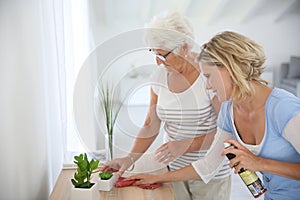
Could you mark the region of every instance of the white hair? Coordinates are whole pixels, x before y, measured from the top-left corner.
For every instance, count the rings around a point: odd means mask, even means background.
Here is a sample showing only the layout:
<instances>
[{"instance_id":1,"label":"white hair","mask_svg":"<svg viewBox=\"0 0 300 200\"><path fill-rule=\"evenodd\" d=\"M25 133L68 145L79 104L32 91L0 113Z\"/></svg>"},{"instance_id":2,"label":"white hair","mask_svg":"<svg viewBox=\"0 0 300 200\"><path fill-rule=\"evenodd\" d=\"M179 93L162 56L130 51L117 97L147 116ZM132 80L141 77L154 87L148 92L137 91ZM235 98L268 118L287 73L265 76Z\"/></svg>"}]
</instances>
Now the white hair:
<instances>
[{"instance_id":1,"label":"white hair","mask_svg":"<svg viewBox=\"0 0 300 200\"><path fill-rule=\"evenodd\" d=\"M193 41L194 37L193 29L191 24L187 17L184 16L178 12L165 12L159 15L153 17L151 21L145 25L146 31L145 36L145 40L146 44L152 48L156 48L168 50L171 50L177 47L184 45L185 43L188 44L189 49L191 49L194 43Z\"/></svg>"}]
</instances>

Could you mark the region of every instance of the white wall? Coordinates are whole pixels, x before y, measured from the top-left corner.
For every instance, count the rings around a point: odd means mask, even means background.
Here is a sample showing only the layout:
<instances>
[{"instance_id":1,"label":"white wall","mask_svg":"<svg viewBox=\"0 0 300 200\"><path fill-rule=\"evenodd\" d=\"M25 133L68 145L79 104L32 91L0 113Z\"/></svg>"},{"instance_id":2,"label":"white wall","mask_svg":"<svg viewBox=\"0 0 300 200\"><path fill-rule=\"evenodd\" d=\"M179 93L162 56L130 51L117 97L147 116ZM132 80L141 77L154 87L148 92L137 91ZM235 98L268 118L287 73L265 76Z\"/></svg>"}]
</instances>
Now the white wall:
<instances>
[{"instance_id":1,"label":"white wall","mask_svg":"<svg viewBox=\"0 0 300 200\"><path fill-rule=\"evenodd\" d=\"M200 45L202 44L215 34L221 31L228 30L233 30L241 33L253 39L262 44L265 50L267 60L266 61L266 66L273 68L275 72L274 76L276 80L278 76L278 69L281 63L289 61L289 57L292 55L300 56L300 11L295 11L296 7L293 12L282 14L281 18L275 19L278 15L278 11L275 11L274 15L270 14L268 10L265 15L262 10L257 16L254 15L243 20L237 19L228 20L231 14L228 13L229 16L221 16L210 22L203 23L200 18L201 13L197 16L190 18L191 21L194 27L196 38L196 42ZM118 26L114 26L111 24L105 24L99 13L103 12L102 8L91 5L90 16L91 21L90 25L95 45L100 44L105 41L118 34L138 28L143 28L144 23L149 22L152 16L150 16L142 25L137 18L136 24L132 20L127 24L122 21ZM163 11L162 9L155 14L157 14ZM299 7L299 3L295 5ZM114 24L118 24L116 20Z\"/></svg>"},{"instance_id":2,"label":"white wall","mask_svg":"<svg viewBox=\"0 0 300 200\"><path fill-rule=\"evenodd\" d=\"M297 15L293 15L283 19L277 22L273 22L270 18L266 16L260 17L255 18L240 24L235 23L229 24L218 23L209 25L202 27L197 28L196 25L197 40L200 44L206 41L216 33L225 30L230 30L237 31L253 39L262 45L264 48L266 56L266 67L274 68L274 72L275 82L279 81L278 80L278 71L279 67L282 62L288 62L291 55L300 56L300 13Z\"/></svg>"}]
</instances>

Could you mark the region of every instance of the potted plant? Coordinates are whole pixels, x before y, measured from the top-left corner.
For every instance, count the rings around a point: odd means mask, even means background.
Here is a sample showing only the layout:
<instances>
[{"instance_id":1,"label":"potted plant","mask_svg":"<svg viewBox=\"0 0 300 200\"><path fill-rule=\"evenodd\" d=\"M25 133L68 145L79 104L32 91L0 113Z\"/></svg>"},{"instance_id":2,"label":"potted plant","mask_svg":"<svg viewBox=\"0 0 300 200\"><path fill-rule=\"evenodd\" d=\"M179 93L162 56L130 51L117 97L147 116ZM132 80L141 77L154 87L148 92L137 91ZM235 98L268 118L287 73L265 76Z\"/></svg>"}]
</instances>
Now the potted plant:
<instances>
[{"instance_id":1,"label":"potted plant","mask_svg":"<svg viewBox=\"0 0 300 200\"><path fill-rule=\"evenodd\" d=\"M97 185L99 184L96 181L95 183L91 182L91 177L93 173L99 172L98 168L99 160L96 160L92 159L89 161L86 153L82 154L78 155L80 156L74 156L75 161L74 162L77 166L77 172L74 173L74 177L71 181L74 187L72 188L71 193L71 200L83 200L81 199L90 200L94 200L99 199L99 194Z\"/></svg>"},{"instance_id":2,"label":"potted plant","mask_svg":"<svg viewBox=\"0 0 300 200\"><path fill-rule=\"evenodd\" d=\"M117 91L117 87L113 87L113 86L107 83L108 84L102 84L99 93L100 93L101 101L102 108L104 112L105 124L107 133L108 141L108 154L106 158L108 160L112 160L113 158L113 137L114 127L119 113L122 106L122 102L119 98L119 92Z\"/></svg>"},{"instance_id":3,"label":"potted plant","mask_svg":"<svg viewBox=\"0 0 300 200\"><path fill-rule=\"evenodd\" d=\"M99 190L106 191L110 191L112 189L118 178L118 175L116 173L106 172L100 172L99 175L99 182L98 180L99 187L98 185Z\"/></svg>"}]
</instances>

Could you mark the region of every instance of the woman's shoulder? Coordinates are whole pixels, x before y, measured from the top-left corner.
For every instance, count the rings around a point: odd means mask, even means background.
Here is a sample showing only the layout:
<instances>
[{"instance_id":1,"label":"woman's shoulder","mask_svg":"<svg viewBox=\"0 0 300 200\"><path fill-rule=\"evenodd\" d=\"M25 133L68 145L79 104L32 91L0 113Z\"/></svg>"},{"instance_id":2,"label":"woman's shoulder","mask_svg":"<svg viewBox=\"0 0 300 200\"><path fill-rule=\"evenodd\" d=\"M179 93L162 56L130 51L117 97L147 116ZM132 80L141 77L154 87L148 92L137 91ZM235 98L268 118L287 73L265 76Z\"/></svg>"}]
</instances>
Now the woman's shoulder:
<instances>
[{"instance_id":1,"label":"woman's shoulder","mask_svg":"<svg viewBox=\"0 0 300 200\"><path fill-rule=\"evenodd\" d=\"M222 102L220 110L218 117L217 122L218 127L228 132L232 132L232 127L230 115L230 111L232 102L231 100L227 101Z\"/></svg>"},{"instance_id":2,"label":"woman's shoulder","mask_svg":"<svg viewBox=\"0 0 300 200\"><path fill-rule=\"evenodd\" d=\"M274 88L271 93L267 101L266 107L267 117L270 121L270 122L275 123L278 128L279 131L281 132L286 125L289 121L290 120L300 112L300 99L294 95L287 91L279 88Z\"/></svg>"},{"instance_id":3,"label":"woman's shoulder","mask_svg":"<svg viewBox=\"0 0 300 200\"><path fill-rule=\"evenodd\" d=\"M275 87L275 88L272 89L271 95L275 97L284 97L297 98L295 95L288 91L287 90Z\"/></svg>"},{"instance_id":4,"label":"woman's shoulder","mask_svg":"<svg viewBox=\"0 0 300 200\"><path fill-rule=\"evenodd\" d=\"M221 109L225 112L229 112L230 108L232 104L232 100L231 99L229 100L223 101L221 105Z\"/></svg>"},{"instance_id":5,"label":"woman's shoulder","mask_svg":"<svg viewBox=\"0 0 300 200\"><path fill-rule=\"evenodd\" d=\"M285 109L286 107L288 108L295 107L293 106L298 107L300 108L300 99L291 93L283 89L278 88L274 88L271 93L268 99L267 100L267 106L270 107L275 107Z\"/></svg>"}]
</instances>

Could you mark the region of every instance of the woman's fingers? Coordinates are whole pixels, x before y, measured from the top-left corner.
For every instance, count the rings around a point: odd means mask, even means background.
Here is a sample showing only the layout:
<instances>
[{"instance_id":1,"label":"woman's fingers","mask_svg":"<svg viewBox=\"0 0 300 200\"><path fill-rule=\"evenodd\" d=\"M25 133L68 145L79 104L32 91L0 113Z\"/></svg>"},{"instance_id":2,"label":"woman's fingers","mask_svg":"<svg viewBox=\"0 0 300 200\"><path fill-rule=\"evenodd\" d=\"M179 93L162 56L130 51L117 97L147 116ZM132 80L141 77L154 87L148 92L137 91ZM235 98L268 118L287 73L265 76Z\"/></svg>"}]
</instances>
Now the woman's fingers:
<instances>
[{"instance_id":1,"label":"woman's fingers","mask_svg":"<svg viewBox=\"0 0 300 200\"><path fill-rule=\"evenodd\" d=\"M170 157L169 156L166 152L162 152L158 154L157 153L155 159L159 162L163 162Z\"/></svg>"},{"instance_id":2,"label":"woman's fingers","mask_svg":"<svg viewBox=\"0 0 300 200\"><path fill-rule=\"evenodd\" d=\"M174 160L175 159L173 155L172 157L172 154L168 152L164 151L162 152L161 152L157 154L156 153L155 159L159 162L166 164L167 164Z\"/></svg>"},{"instance_id":3,"label":"woman's fingers","mask_svg":"<svg viewBox=\"0 0 300 200\"><path fill-rule=\"evenodd\" d=\"M158 148L155 152L157 155L157 153L167 151L168 147L166 142L165 144L164 144Z\"/></svg>"},{"instance_id":4,"label":"woman's fingers","mask_svg":"<svg viewBox=\"0 0 300 200\"><path fill-rule=\"evenodd\" d=\"M167 157L163 162L163 164L167 164L173 161L174 159L174 158L171 154L168 156Z\"/></svg>"},{"instance_id":5,"label":"woman's fingers","mask_svg":"<svg viewBox=\"0 0 300 200\"><path fill-rule=\"evenodd\" d=\"M233 146L239 149L245 149L245 147L237 141L233 139L228 139L223 142L226 142L232 144Z\"/></svg>"},{"instance_id":6,"label":"woman's fingers","mask_svg":"<svg viewBox=\"0 0 300 200\"><path fill-rule=\"evenodd\" d=\"M164 163L168 160L169 160L171 155L168 149L167 143L165 144L164 144L159 148L156 150L155 158L158 162L162 162Z\"/></svg>"},{"instance_id":7,"label":"woman's fingers","mask_svg":"<svg viewBox=\"0 0 300 200\"><path fill-rule=\"evenodd\" d=\"M102 172L114 172L119 171L117 169L113 168L113 167L108 165L104 165L101 169Z\"/></svg>"}]
</instances>

